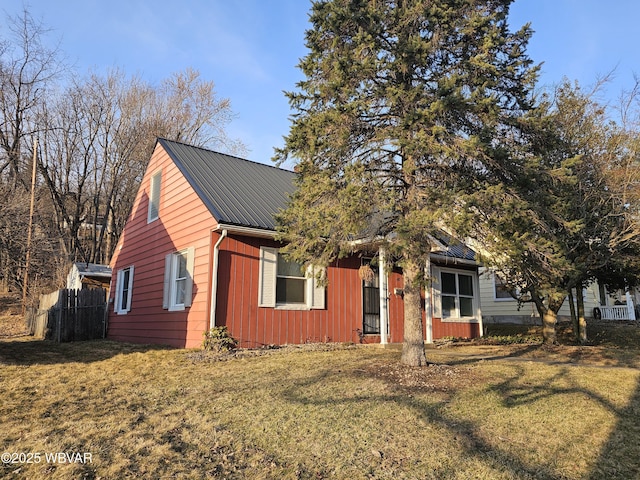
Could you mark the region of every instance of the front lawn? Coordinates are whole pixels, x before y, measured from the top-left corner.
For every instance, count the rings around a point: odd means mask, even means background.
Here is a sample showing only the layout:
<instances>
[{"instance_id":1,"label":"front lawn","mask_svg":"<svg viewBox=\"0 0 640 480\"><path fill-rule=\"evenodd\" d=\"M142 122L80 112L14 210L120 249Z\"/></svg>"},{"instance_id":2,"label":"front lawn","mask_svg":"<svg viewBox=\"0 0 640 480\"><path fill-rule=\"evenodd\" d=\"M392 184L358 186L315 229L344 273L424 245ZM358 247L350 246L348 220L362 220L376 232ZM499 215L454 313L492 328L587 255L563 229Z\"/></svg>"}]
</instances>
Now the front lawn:
<instances>
[{"instance_id":1,"label":"front lawn","mask_svg":"<svg viewBox=\"0 0 640 480\"><path fill-rule=\"evenodd\" d=\"M420 369L400 366L398 350L359 346L319 345L253 352L220 359L202 352L128 345L105 341L82 342L62 345L22 338L0 340L0 444L4 453L31 454L32 464L16 454L0 468L1 477L37 479L70 478L120 479L127 478L303 478L530 479L640 478L640 373L637 367L638 349L629 349L620 357L613 346L586 347L602 349L596 355L580 357L534 345L486 346L469 345L427 350L428 358L436 364ZM541 361L548 354L553 356L551 364Z\"/></svg>"}]
</instances>

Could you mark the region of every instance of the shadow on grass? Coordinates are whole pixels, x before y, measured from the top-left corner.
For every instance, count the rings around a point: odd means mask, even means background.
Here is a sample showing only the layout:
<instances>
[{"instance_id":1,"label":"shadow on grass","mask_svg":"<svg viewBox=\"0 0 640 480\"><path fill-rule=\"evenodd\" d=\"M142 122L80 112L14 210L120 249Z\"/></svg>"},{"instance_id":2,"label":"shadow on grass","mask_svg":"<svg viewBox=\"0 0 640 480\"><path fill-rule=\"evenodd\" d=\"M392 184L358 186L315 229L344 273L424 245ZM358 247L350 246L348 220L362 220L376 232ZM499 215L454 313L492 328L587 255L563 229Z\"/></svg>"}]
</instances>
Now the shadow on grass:
<instances>
[{"instance_id":1,"label":"shadow on grass","mask_svg":"<svg viewBox=\"0 0 640 480\"><path fill-rule=\"evenodd\" d=\"M286 401L307 406L309 405L334 408L338 405L348 406L362 402L393 404L409 409L416 412L417 418L423 422L444 428L452 434L461 450L460 457L465 458L475 458L497 472L504 472L515 478L530 478L554 480L561 478L546 465L530 465L503 449L491 444L477 433L480 429L478 425L471 421L466 421L452 416L448 411L447 407L450 399L457 391L449 389L446 399L430 402L417 398L413 395L409 395L405 388L392 386L392 392L384 395L364 393L350 397L337 398L333 396L329 398L320 398L309 392L313 390L313 386L326 380L330 372L322 372L284 391L282 396ZM454 473L450 471L430 472L431 474L444 475L447 479ZM432 476L428 478L437 478Z\"/></svg>"},{"instance_id":2,"label":"shadow on grass","mask_svg":"<svg viewBox=\"0 0 640 480\"><path fill-rule=\"evenodd\" d=\"M513 375L494 385L489 389L501 395L503 405L508 408L517 407L560 395L581 394L596 402L609 411L618 415L620 414L616 406L604 397L579 385L571 379L567 368L561 368L558 373L548 378L543 382L535 384L528 383L524 384L521 382L525 375L525 368L514 366L515 372ZM560 381L565 382L567 386L557 386Z\"/></svg>"},{"instance_id":3,"label":"shadow on grass","mask_svg":"<svg viewBox=\"0 0 640 480\"><path fill-rule=\"evenodd\" d=\"M622 325L592 327L589 343L582 345L565 339L557 344L531 343L522 344L492 343L491 338L483 339L478 342L471 342L450 345L436 350L431 349L427 350L427 359L431 360L429 353L437 360L441 356L450 357L447 364L454 365L472 364L480 360L495 361L519 361L536 362L558 366L568 365L575 366L589 366L607 368L613 367L636 368L640 367L640 329L635 325L620 324Z\"/></svg>"},{"instance_id":4,"label":"shadow on grass","mask_svg":"<svg viewBox=\"0 0 640 480\"><path fill-rule=\"evenodd\" d=\"M621 409L603 396L576 383L572 378L567 368L560 369L557 374L537 384L523 384L521 380L524 376L524 369L517 366L514 374L490 388L501 396L503 405L509 408L520 406L562 395L580 394L612 413L617 417L616 425L601 451L592 473L587 477L591 480L618 479L623 480L640 478L640 424L640 382L636 383L635 391L626 407Z\"/></svg>"},{"instance_id":5,"label":"shadow on grass","mask_svg":"<svg viewBox=\"0 0 640 480\"><path fill-rule=\"evenodd\" d=\"M617 421L616 426L600 453L593 472L588 478L592 480L617 479L640 479L640 381L636 387L635 393L626 407L617 412Z\"/></svg>"},{"instance_id":6,"label":"shadow on grass","mask_svg":"<svg viewBox=\"0 0 640 480\"><path fill-rule=\"evenodd\" d=\"M19 365L23 366L60 364L65 363L91 363L105 360L121 354L142 353L157 350L165 350L171 348L165 346L132 344L103 340L96 340L65 343L60 343L44 340L37 340L32 337L20 337L20 338L0 341L0 365Z\"/></svg>"},{"instance_id":7,"label":"shadow on grass","mask_svg":"<svg viewBox=\"0 0 640 480\"><path fill-rule=\"evenodd\" d=\"M451 347L451 349L440 352L445 355L450 354L454 359L446 362L447 365L456 366L474 364L480 361L506 360L511 359L518 359L538 350L541 348L541 344L528 344L508 350L504 350L500 353L494 353L490 354L484 353L462 353L454 349L458 347ZM427 358L431 363L439 364L437 355L433 355L433 359L429 357L431 350L427 350ZM437 361L432 361L434 359Z\"/></svg>"},{"instance_id":8,"label":"shadow on grass","mask_svg":"<svg viewBox=\"0 0 640 480\"><path fill-rule=\"evenodd\" d=\"M352 396L318 396L313 386L321 384L334 372L321 372L283 391L282 396L287 402L324 407L330 407L356 405L361 402L392 404L415 411L417 419L426 423L444 428L458 441L461 457L475 459L497 472L503 472L515 478L559 479L564 477L552 467L554 463L550 457L548 464L528 462L482 435L480 426L474 422L451 414L448 407L450 401L465 385L441 390L435 385L429 385L429 391L446 393L445 398L435 395L429 400L413 395L414 387L407 387L385 379L391 390L388 394L361 392ZM489 387L489 391L497 393L506 408L515 408L573 395L584 397L617 417L616 426L604 443L592 470L584 476L590 480L640 478L640 382L636 383L634 393L626 407L619 407L606 396L579 383L571 373L572 367L560 367L556 373L539 381L522 381L526 376L525 368L514 364L512 374ZM479 362L477 358L469 358L458 361L457 365ZM357 370L374 378L382 378L371 370ZM533 345L515 353L516 357L537 346Z\"/></svg>"}]
</instances>

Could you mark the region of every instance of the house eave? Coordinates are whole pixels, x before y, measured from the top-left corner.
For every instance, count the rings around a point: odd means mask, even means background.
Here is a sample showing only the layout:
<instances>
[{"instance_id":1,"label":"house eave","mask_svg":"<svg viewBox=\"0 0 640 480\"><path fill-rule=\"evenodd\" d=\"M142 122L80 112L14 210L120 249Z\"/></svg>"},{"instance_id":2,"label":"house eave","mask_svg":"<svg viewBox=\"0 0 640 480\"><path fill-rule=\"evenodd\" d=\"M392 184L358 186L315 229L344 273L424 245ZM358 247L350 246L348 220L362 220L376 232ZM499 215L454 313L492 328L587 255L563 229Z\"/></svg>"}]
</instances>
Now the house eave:
<instances>
[{"instance_id":1,"label":"house eave","mask_svg":"<svg viewBox=\"0 0 640 480\"><path fill-rule=\"evenodd\" d=\"M79 272L80 276L84 278L85 277L105 278L107 278L105 279L111 278L112 274L110 273L89 273Z\"/></svg>"},{"instance_id":2,"label":"house eave","mask_svg":"<svg viewBox=\"0 0 640 480\"><path fill-rule=\"evenodd\" d=\"M433 262L437 262L439 264L464 265L468 266L479 267L480 263L474 260L464 259L436 253L431 253L430 258Z\"/></svg>"},{"instance_id":3,"label":"house eave","mask_svg":"<svg viewBox=\"0 0 640 480\"><path fill-rule=\"evenodd\" d=\"M212 231L221 232L225 230L230 234L242 235L251 237L275 239L276 235L275 231L261 228L238 225L220 223ZM430 257L431 261L441 264L458 265L463 265L477 267L480 265L476 260L464 259L431 252ZM379 248L386 240L382 237L378 237L371 239L362 239L349 242L354 250L363 250L369 248Z\"/></svg>"},{"instance_id":4,"label":"house eave","mask_svg":"<svg viewBox=\"0 0 640 480\"><path fill-rule=\"evenodd\" d=\"M227 224L219 223L213 230L221 232L226 229L230 234L234 234L243 235L251 237L266 238L274 239L276 235L276 231L261 228L238 225Z\"/></svg>"}]
</instances>

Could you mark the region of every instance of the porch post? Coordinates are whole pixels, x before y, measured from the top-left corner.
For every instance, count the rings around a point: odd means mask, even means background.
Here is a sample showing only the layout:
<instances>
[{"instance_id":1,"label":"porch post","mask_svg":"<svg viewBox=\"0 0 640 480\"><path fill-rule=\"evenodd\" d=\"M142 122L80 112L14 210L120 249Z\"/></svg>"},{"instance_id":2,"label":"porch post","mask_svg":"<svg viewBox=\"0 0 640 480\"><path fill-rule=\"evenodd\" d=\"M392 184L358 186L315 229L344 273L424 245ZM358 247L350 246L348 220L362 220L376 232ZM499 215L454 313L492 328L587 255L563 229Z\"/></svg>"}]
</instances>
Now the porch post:
<instances>
[{"instance_id":1,"label":"porch post","mask_svg":"<svg viewBox=\"0 0 640 480\"><path fill-rule=\"evenodd\" d=\"M628 315L629 319L634 321L636 320L634 304L631 296L628 290L625 292L626 298L626 303L628 310Z\"/></svg>"},{"instance_id":2,"label":"porch post","mask_svg":"<svg viewBox=\"0 0 640 480\"><path fill-rule=\"evenodd\" d=\"M380 246L379 251L379 283L380 317L380 343L384 345L388 343L388 338L387 334L388 330L388 318L387 289L388 291L387 273L385 268L386 260L386 252L384 246Z\"/></svg>"},{"instance_id":3,"label":"porch post","mask_svg":"<svg viewBox=\"0 0 640 480\"><path fill-rule=\"evenodd\" d=\"M432 312L431 293L432 289L431 268L431 264L430 257L428 254L425 264L425 311L426 331L426 335L425 342L429 344L433 342L433 331Z\"/></svg>"}]
</instances>

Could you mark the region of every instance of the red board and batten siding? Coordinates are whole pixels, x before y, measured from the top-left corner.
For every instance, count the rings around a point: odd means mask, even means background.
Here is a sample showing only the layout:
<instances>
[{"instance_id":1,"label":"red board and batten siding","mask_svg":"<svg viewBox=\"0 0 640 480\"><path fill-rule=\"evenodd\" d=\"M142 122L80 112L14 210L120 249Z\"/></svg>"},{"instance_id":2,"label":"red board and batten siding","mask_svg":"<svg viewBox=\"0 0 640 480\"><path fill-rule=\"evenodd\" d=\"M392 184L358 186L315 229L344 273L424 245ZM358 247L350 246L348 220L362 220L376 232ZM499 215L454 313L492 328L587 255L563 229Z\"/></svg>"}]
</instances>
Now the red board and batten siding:
<instances>
[{"instance_id":1,"label":"red board and batten siding","mask_svg":"<svg viewBox=\"0 0 640 480\"><path fill-rule=\"evenodd\" d=\"M216 314L216 324L227 326L232 336L237 339L242 347L257 347L274 344L296 344L308 342L349 342L380 343L380 335L366 335L361 339L359 333L363 327L362 282L358 274L361 259L354 256L339 260L327 268L326 309L318 310L290 310L258 307L259 269L260 246L279 247L277 242L262 238L255 238L231 234L220 243L218 278L218 290ZM389 274L389 343L401 343L403 339L403 321L404 309L401 291L403 284L401 272L395 271ZM438 338L446 336L464 337L468 338L478 336L478 324L459 322L444 322L437 318L433 319L433 337ZM213 232L211 242L212 246L218 241L220 234Z\"/></svg>"},{"instance_id":2,"label":"red board and batten siding","mask_svg":"<svg viewBox=\"0 0 640 480\"><path fill-rule=\"evenodd\" d=\"M253 347L276 344L315 342L350 342L359 340L357 329L362 329L362 309L361 282L358 276L359 259L355 257L340 260L327 268L326 309L302 310L258 307L259 259L261 246L278 247L278 243L268 239L239 236L231 234L220 244L218 278L218 290L216 314L216 324L227 326L232 336L239 340L242 346ZM214 232L211 242L216 242L220 235Z\"/></svg>"},{"instance_id":3,"label":"red board and batten siding","mask_svg":"<svg viewBox=\"0 0 640 480\"><path fill-rule=\"evenodd\" d=\"M181 347L196 347L201 345L203 333L208 326L208 309L210 278L210 231L218 224L165 151L158 145L142 181L140 189L111 263L114 273L123 268L134 265L131 309L126 315L113 314L113 305L110 306L108 337L115 340L139 343L158 343ZM193 298L192 306L182 311L171 312L162 308L163 297L164 259L166 255L189 247L195 247ZM151 175L162 170L159 215L159 219L147 224L147 215ZM111 296L115 295L115 284L117 275L113 274Z\"/></svg>"},{"instance_id":4,"label":"red board and batten siding","mask_svg":"<svg viewBox=\"0 0 640 480\"><path fill-rule=\"evenodd\" d=\"M447 337L466 338L476 338L480 336L480 324L478 323L447 321L443 321L439 318L433 318L433 338L435 339Z\"/></svg>"}]
</instances>

